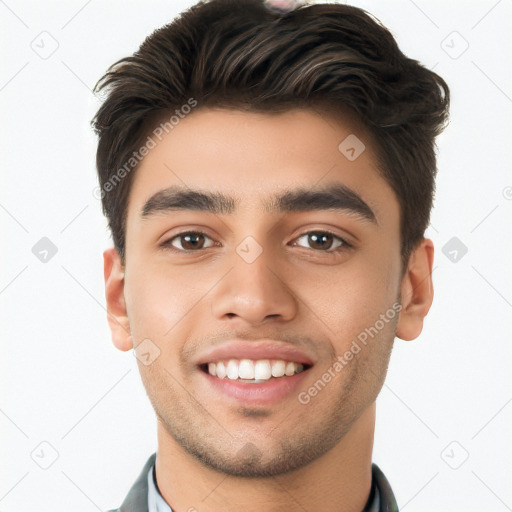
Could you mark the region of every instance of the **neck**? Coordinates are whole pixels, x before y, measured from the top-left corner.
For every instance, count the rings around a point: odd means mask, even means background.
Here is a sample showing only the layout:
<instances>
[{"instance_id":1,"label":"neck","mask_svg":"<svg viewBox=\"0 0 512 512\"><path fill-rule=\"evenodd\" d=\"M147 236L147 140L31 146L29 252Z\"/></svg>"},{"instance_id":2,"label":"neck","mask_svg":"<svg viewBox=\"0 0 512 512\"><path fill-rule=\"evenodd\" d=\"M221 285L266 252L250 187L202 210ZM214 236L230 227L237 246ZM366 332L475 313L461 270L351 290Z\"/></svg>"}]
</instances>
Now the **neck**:
<instances>
[{"instance_id":1,"label":"neck","mask_svg":"<svg viewBox=\"0 0 512 512\"><path fill-rule=\"evenodd\" d=\"M365 410L342 440L330 451L307 466L289 473L270 478L239 478L223 474L203 465L182 448L167 431L159 420L158 425L158 447L155 468L159 490L174 512L190 511L213 512L220 510L231 512L242 510L249 512L276 512L285 509L322 510L352 512L361 512L367 502L371 488L371 467L375 422L375 402Z\"/></svg>"}]
</instances>

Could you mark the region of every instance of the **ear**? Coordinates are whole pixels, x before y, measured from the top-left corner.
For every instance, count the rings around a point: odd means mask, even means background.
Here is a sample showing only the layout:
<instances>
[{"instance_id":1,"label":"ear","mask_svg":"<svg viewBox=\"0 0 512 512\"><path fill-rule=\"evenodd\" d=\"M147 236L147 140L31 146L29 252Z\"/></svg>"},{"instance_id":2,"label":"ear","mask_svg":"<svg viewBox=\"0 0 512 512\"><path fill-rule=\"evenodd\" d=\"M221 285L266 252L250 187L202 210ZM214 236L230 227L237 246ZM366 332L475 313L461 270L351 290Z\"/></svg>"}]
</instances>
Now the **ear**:
<instances>
[{"instance_id":1,"label":"ear","mask_svg":"<svg viewBox=\"0 0 512 512\"><path fill-rule=\"evenodd\" d=\"M402 309L400 312L397 326L396 335L400 338L408 341L417 338L423 329L423 320L427 314L431 306L433 299L432 266L433 266L434 246L431 240L424 238L417 246L411 254L409 259L407 268L402 279L401 290Z\"/></svg>"},{"instance_id":2,"label":"ear","mask_svg":"<svg viewBox=\"0 0 512 512\"><path fill-rule=\"evenodd\" d=\"M133 341L131 336L124 295L124 268L122 264L121 256L115 248L111 248L104 251L103 255L104 261L104 269L105 291L107 310L107 318L111 333L113 344L120 350L127 351L133 348Z\"/></svg>"}]
</instances>

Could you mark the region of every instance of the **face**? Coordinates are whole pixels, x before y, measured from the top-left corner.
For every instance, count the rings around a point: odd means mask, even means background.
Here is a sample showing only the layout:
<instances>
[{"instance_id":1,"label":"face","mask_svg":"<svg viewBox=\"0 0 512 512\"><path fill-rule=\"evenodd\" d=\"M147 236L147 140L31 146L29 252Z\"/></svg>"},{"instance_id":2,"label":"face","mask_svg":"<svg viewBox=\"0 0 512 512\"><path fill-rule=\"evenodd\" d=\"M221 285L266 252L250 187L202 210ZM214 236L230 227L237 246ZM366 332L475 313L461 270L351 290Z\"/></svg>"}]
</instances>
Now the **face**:
<instances>
[{"instance_id":1,"label":"face","mask_svg":"<svg viewBox=\"0 0 512 512\"><path fill-rule=\"evenodd\" d=\"M122 293L132 341L147 353L138 360L142 380L166 436L208 467L236 476L271 476L298 469L326 454L341 441L364 411L373 404L383 384L400 315L397 306L401 290L399 204L392 190L378 173L370 139L358 125L348 119L330 119L305 109L278 114L263 114L224 110L201 109L185 117L148 154L137 169L130 193L127 216L126 255ZM350 148L343 153L338 146L353 133L366 147L356 159Z\"/></svg>"}]
</instances>

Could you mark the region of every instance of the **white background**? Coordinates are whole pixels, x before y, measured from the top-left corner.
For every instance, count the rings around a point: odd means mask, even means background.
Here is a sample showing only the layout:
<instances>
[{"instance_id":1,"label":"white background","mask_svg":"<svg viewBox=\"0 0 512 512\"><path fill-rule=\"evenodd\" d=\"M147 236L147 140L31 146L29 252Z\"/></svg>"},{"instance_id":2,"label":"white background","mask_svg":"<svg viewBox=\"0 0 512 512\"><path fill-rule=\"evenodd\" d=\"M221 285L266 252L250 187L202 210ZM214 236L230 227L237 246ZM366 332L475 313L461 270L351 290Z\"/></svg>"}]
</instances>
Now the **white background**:
<instances>
[{"instance_id":1,"label":"white background","mask_svg":"<svg viewBox=\"0 0 512 512\"><path fill-rule=\"evenodd\" d=\"M89 124L99 103L90 90L111 63L135 51L144 38L193 2L185 1L0 1L1 67L0 83L1 155L0 220L2 228L0 291L2 339L0 413L1 452L0 511L96 511L119 506L149 455L157 449L154 413L145 395L132 352L120 353L111 344L104 307L102 251L111 244L98 199L94 198L96 141ZM512 511L512 438L511 329L512 307L511 251L512 176L511 169L512 55L512 0L452 1L401 0L393 2L350 2L373 12L394 34L404 52L445 77L452 91L451 125L439 139L438 191L429 232L436 246L434 278L435 300L421 336L416 341L395 343L387 380L379 397L374 459L388 477L402 511ZM44 264L31 251L42 237L49 237L59 252ZM455 264L441 250L455 236L469 251ZM45 36L45 48L59 47L45 60L32 49ZM46 470L39 466L51 463L54 449L59 458Z\"/></svg>"}]
</instances>

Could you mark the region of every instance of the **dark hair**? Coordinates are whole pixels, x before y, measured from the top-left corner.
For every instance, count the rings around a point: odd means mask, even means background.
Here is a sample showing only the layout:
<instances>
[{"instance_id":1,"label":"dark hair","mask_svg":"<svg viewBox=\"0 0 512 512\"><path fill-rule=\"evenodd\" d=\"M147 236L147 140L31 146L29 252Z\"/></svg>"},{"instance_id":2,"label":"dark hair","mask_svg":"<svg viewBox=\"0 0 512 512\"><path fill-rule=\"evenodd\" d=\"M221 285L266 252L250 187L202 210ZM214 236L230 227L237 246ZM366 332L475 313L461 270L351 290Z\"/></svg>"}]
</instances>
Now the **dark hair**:
<instances>
[{"instance_id":1,"label":"dark hair","mask_svg":"<svg viewBox=\"0 0 512 512\"><path fill-rule=\"evenodd\" d=\"M108 220L115 247L125 262L125 242L128 196L138 160L133 157L152 129L161 121L185 105L213 106L251 111L280 112L299 107L327 110L333 115L343 107L354 111L372 136L381 174L394 191L400 205L402 263L406 264L412 250L423 237L428 224L434 195L436 170L435 141L448 119L449 89L443 79L400 51L391 33L369 14L359 8L338 4L305 4L287 13L271 12L261 0L212 0L195 4L170 23L151 34L134 54L113 64L95 86L95 91L106 93L106 98L92 122L98 136L97 167L101 191L103 211Z\"/></svg>"}]
</instances>

